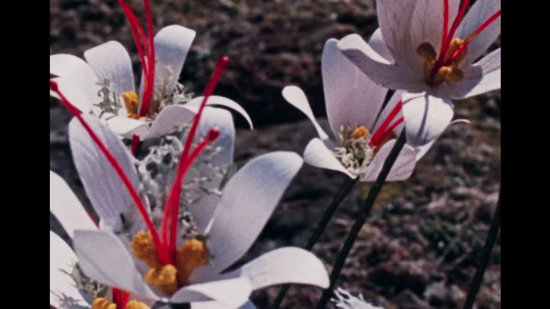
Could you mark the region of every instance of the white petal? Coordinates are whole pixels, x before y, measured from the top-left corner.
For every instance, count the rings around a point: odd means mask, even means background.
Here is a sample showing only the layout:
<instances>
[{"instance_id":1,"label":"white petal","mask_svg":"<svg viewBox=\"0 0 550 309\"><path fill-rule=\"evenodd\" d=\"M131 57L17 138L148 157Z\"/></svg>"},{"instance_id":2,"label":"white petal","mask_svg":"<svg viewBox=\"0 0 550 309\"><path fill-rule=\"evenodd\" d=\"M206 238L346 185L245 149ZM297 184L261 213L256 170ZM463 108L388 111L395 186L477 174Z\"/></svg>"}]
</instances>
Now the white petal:
<instances>
[{"instance_id":1,"label":"white petal","mask_svg":"<svg viewBox=\"0 0 550 309\"><path fill-rule=\"evenodd\" d=\"M465 78L458 85L452 96L456 98L468 98L501 88L501 49L499 48L484 57L472 66L464 70Z\"/></svg>"},{"instance_id":2,"label":"white petal","mask_svg":"<svg viewBox=\"0 0 550 309\"><path fill-rule=\"evenodd\" d=\"M194 309L235 309L235 307L232 307L226 306L215 301L207 301L203 302L195 302L191 304L191 308ZM239 309L256 309L256 308L252 302L249 301L245 303L245 304L238 308Z\"/></svg>"},{"instance_id":3,"label":"white petal","mask_svg":"<svg viewBox=\"0 0 550 309\"><path fill-rule=\"evenodd\" d=\"M144 282L141 276L137 271L134 261L128 250L117 236L111 233L103 231L77 230L76 229L73 242L74 247L81 269L89 278L109 286L114 287L131 292L147 299L156 299L158 298Z\"/></svg>"},{"instance_id":4,"label":"white petal","mask_svg":"<svg viewBox=\"0 0 550 309\"><path fill-rule=\"evenodd\" d=\"M383 38L381 29L377 28L369 40L368 43L372 49L389 62L393 64L394 60L389 51Z\"/></svg>"},{"instance_id":5,"label":"white petal","mask_svg":"<svg viewBox=\"0 0 550 309\"><path fill-rule=\"evenodd\" d=\"M374 83L344 56L340 52L337 47L338 41L334 39L331 39L326 42L323 52L322 63L323 87L325 96L327 115L334 135L338 136L342 126L349 125L353 127L357 124L370 128L374 121L387 93L387 89Z\"/></svg>"},{"instance_id":6,"label":"white petal","mask_svg":"<svg viewBox=\"0 0 550 309\"><path fill-rule=\"evenodd\" d=\"M338 47L343 54L374 82L390 89L398 89L407 90L413 92L420 92L426 90L428 87L423 80L423 73L416 72L410 69L392 64L381 56L357 34L350 34L338 42Z\"/></svg>"},{"instance_id":7,"label":"white petal","mask_svg":"<svg viewBox=\"0 0 550 309\"><path fill-rule=\"evenodd\" d=\"M241 306L247 302L252 291L252 287L250 281L245 278L236 278L189 285L179 290L170 298L170 302L175 303L185 303L207 301L213 300L221 304L232 308L236 308Z\"/></svg>"},{"instance_id":8,"label":"white petal","mask_svg":"<svg viewBox=\"0 0 550 309\"><path fill-rule=\"evenodd\" d=\"M314 137L308 144L305 149L303 157L305 162L313 166L320 168L338 171L343 173L351 178L355 178L356 176L349 172L340 162L335 156L333 151L328 148L320 139Z\"/></svg>"},{"instance_id":9,"label":"white petal","mask_svg":"<svg viewBox=\"0 0 550 309\"><path fill-rule=\"evenodd\" d=\"M63 179L58 175L52 171L50 171L50 210L63 227L71 239L75 229L90 229L95 230L97 228L78 199Z\"/></svg>"},{"instance_id":10,"label":"white petal","mask_svg":"<svg viewBox=\"0 0 550 309\"><path fill-rule=\"evenodd\" d=\"M89 307L88 297L84 295L76 288L76 284L69 274L73 272L73 268L78 259L75 254L67 244L57 235L50 230L50 305L59 309L64 308L68 308L68 303L73 303L77 306Z\"/></svg>"},{"instance_id":11,"label":"white petal","mask_svg":"<svg viewBox=\"0 0 550 309\"><path fill-rule=\"evenodd\" d=\"M400 181L409 178L412 173L413 172L416 160L416 155L414 149L407 144L405 145L399 154L387 177L386 181ZM387 142L382 147L369 165L366 173L360 180L364 182L371 182L375 181L382 170L385 161L395 144L396 139Z\"/></svg>"},{"instance_id":12,"label":"white petal","mask_svg":"<svg viewBox=\"0 0 550 309\"><path fill-rule=\"evenodd\" d=\"M406 92L403 91L395 91L395 92L386 105L380 114L380 115L375 124L374 128L371 131L373 135L379 128L387 118L394 108L401 102L402 94ZM397 114L393 119L395 119L388 125L391 126L397 121L403 117L402 109ZM395 127L393 131L398 135L401 131L405 124L401 123Z\"/></svg>"},{"instance_id":13,"label":"white petal","mask_svg":"<svg viewBox=\"0 0 550 309\"><path fill-rule=\"evenodd\" d=\"M233 161L233 154L235 134L235 129L232 116L230 112L226 110L207 106L203 112L195 138L195 143L199 143L208 133L211 128L216 127L220 130L220 136L211 147L213 148L205 150L201 156L193 165L188 172L183 183L187 183L199 177L206 177L210 180L201 183L201 187L209 190L216 189L220 189L220 185L223 178L218 169L226 171ZM216 205L220 198L219 195L212 194L204 195L204 193L199 193L203 196L196 203L189 204L189 209L191 213L199 231L204 231L214 212ZM194 200L200 196L190 196Z\"/></svg>"},{"instance_id":14,"label":"white petal","mask_svg":"<svg viewBox=\"0 0 550 309\"><path fill-rule=\"evenodd\" d=\"M411 46L416 57L421 58L416 54L416 50L421 43L428 42L433 46L438 55L441 48L444 19L444 1L422 0L415 0L415 7L411 21ZM445 0L449 4L448 27L448 32L451 28L459 9L460 4L460 0ZM418 69L423 70L423 66Z\"/></svg>"},{"instance_id":15,"label":"white petal","mask_svg":"<svg viewBox=\"0 0 550 309\"><path fill-rule=\"evenodd\" d=\"M429 143L415 148L416 156L416 161L419 161L428 151L433 145L437 139L435 139L430 142ZM456 119L451 122L449 126L454 124L461 123L470 123L468 120L464 119Z\"/></svg>"},{"instance_id":16,"label":"white petal","mask_svg":"<svg viewBox=\"0 0 550 309\"><path fill-rule=\"evenodd\" d=\"M239 104L232 100L221 96L212 95L207 99L206 105L215 105L224 106L229 108L239 113L245 118L249 125L252 130L253 126L250 116L248 114ZM185 104L185 106L196 112L197 112L204 98L203 96L199 96L194 98Z\"/></svg>"},{"instance_id":17,"label":"white petal","mask_svg":"<svg viewBox=\"0 0 550 309\"><path fill-rule=\"evenodd\" d=\"M130 91L135 92L134 79L132 69L132 63L129 55L125 48L118 41L110 41L84 51L84 56L89 64L94 70L98 78L98 81L102 82L106 79L109 80L111 86L118 95Z\"/></svg>"},{"instance_id":18,"label":"white petal","mask_svg":"<svg viewBox=\"0 0 550 309\"><path fill-rule=\"evenodd\" d=\"M195 31L179 25L170 25L162 29L156 34L154 39L155 49L155 55L157 59L156 66L156 73L161 79L163 83L170 83L168 90L168 94L172 92L178 80L191 45L196 35ZM162 85L157 85L154 85L156 89Z\"/></svg>"},{"instance_id":19,"label":"white petal","mask_svg":"<svg viewBox=\"0 0 550 309\"><path fill-rule=\"evenodd\" d=\"M73 55L67 54L56 54L50 56L50 74L57 75L55 76L71 79L74 83L90 84L94 84L98 81L95 73L93 69L84 60Z\"/></svg>"},{"instance_id":20,"label":"white petal","mask_svg":"<svg viewBox=\"0 0 550 309\"><path fill-rule=\"evenodd\" d=\"M406 93L402 96L403 102L403 113L405 121L406 132L408 141L413 147L421 146L435 140L447 127L451 121L453 116L453 111L452 104L449 100L438 98L425 94L412 94Z\"/></svg>"},{"instance_id":21,"label":"white petal","mask_svg":"<svg viewBox=\"0 0 550 309\"><path fill-rule=\"evenodd\" d=\"M266 154L251 160L232 177L224 188L221 200L215 212L208 232L209 238L208 245L211 255L216 257L206 266L195 270L194 275L198 272L197 279L203 275L212 275L220 272L235 262L245 254L256 239L279 202L285 190L303 164L302 158L295 153L279 151Z\"/></svg>"},{"instance_id":22,"label":"white petal","mask_svg":"<svg viewBox=\"0 0 550 309\"><path fill-rule=\"evenodd\" d=\"M98 94L100 87L95 82L86 83L78 79L67 77L59 77L50 79L57 83L59 90L68 101L83 113L88 113L93 110L95 112L100 110L93 105L99 103L101 99ZM50 95L56 98L60 99L60 97L50 89Z\"/></svg>"},{"instance_id":23,"label":"white petal","mask_svg":"<svg viewBox=\"0 0 550 309\"><path fill-rule=\"evenodd\" d=\"M309 104L307 98L304 93L299 87L295 86L288 86L283 89L282 93L284 98L292 105L297 108L305 114L314 125L320 138L324 141L329 139L329 137L321 127L316 120Z\"/></svg>"},{"instance_id":24,"label":"white petal","mask_svg":"<svg viewBox=\"0 0 550 309\"><path fill-rule=\"evenodd\" d=\"M70 145L76 167L87 194L97 214L106 225L112 226L115 231L122 227L120 215L134 209L135 205L122 181L106 158L77 119L73 118L69 125L69 137ZM87 123L110 152L116 160L134 187L138 188L139 180L129 154L119 138L97 119L88 115L82 115Z\"/></svg>"},{"instance_id":25,"label":"white petal","mask_svg":"<svg viewBox=\"0 0 550 309\"><path fill-rule=\"evenodd\" d=\"M248 278L251 282L254 290L261 289L269 286L287 283L312 285L327 289L329 285L329 279L327 271L321 260L311 253L301 248L290 247L286 247L269 252L250 262L233 272L231 275Z\"/></svg>"},{"instance_id":26,"label":"white petal","mask_svg":"<svg viewBox=\"0 0 550 309\"><path fill-rule=\"evenodd\" d=\"M148 124L142 121L130 118L117 116L112 116L106 120L106 125L116 134L125 138L131 139L135 135L141 136L145 136L149 128Z\"/></svg>"},{"instance_id":27,"label":"white petal","mask_svg":"<svg viewBox=\"0 0 550 309\"><path fill-rule=\"evenodd\" d=\"M422 73L423 69L422 59L416 53L417 46L413 46L411 40L410 36L414 14L415 5L417 1L389 0L386 0L377 2L377 13L382 35L391 54L397 66L418 73ZM404 88L395 88L398 89L406 89Z\"/></svg>"},{"instance_id":28,"label":"white petal","mask_svg":"<svg viewBox=\"0 0 550 309\"><path fill-rule=\"evenodd\" d=\"M174 132L177 127L186 125L191 123L195 116L195 112L181 105L172 105L162 109L155 119L148 131L143 138L143 140L155 138L163 136L170 133Z\"/></svg>"},{"instance_id":29,"label":"white petal","mask_svg":"<svg viewBox=\"0 0 550 309\"><path fill-rule=\"evenodd\" d=\"M456 36L464 40L472 34L495 13L501 9L501 0L485 0L483 1L476 1L467 13L458 28L456 34ZM499 17L494 21L469 43L468 48L468 53L462 61L463 66L471 63L481 56L499 36L501 32L501 18Z\"/></svg>"}]
</instances>

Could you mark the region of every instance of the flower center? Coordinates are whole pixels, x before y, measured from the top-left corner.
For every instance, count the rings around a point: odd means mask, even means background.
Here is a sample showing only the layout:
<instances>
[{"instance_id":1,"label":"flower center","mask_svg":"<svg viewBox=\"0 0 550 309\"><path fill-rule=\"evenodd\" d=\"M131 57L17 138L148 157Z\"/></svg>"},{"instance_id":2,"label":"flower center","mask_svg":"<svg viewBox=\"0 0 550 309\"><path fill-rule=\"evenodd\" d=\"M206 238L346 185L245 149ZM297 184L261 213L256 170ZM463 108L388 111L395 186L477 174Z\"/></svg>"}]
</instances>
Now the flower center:
<instances>
[{"instance_id":1,"label":"flower center","mask_svg":"<svg viewBox=\"0 0 550 309\"><path fill-rule=\"evenodd\" d=\"M140 117L138 112L139 102L137 93L132 91L128 91L130 92L124 92L122 95L124 102L126 108L128 113L128 118L145 121L145 117Z\"/></svg>"},{"instance_id":2,"label":"flower center","mask_svg":"<svg viewBox=\"0 0 550 309\"><path fill-rule=\"evenodd\" d=\"M464 0L449 32L448 30L449 14L449 0L444 0L443 25L441 50L440 48L439 57L433 46L427 42L422 43L418 46L416 51L424 62L424 81L430 86L434 88L444 83L455 83L464 79L464 72L459 67L461 62L468 53L468 44L492 23L502 15L500 10L487 19L477 30L464 40L454 37L456 31L464 15L470 1Z\"/></svg>"},{"instance_id":3,"label":"flower center","mask_svg":"<svg viewBox=\"0 0 550 309\"><path fill-rule=\"evenodd\" d=\"M135 257L141 260L149 266L150 270L145 274L144 279L148 284L159 288L168 295L172 295L180 288L189 284L191 275L195 269L201 266L207 265L209 258L209 251L204 240L197 237L189 240L178 250L174 265L170 264L161 265L157 251L151 236L150 232L140 232L135 237L131 244L132 251Z\"/></svg>"},{"instance_id":4,"label":"flower center","mask_svg":"<svg viewBox=\"0 0 550 309\"><path fill-rule=\"evenodd\" d=\"M93 301L92 305L92 309L117 309L117 304L114 303L104 298L95 298ZM150 309L150 307L149 307L143 303L139 302L135 300L133 300L125 304L121 304L121 308L128 309Z\"/></svg>"}]
</instances>

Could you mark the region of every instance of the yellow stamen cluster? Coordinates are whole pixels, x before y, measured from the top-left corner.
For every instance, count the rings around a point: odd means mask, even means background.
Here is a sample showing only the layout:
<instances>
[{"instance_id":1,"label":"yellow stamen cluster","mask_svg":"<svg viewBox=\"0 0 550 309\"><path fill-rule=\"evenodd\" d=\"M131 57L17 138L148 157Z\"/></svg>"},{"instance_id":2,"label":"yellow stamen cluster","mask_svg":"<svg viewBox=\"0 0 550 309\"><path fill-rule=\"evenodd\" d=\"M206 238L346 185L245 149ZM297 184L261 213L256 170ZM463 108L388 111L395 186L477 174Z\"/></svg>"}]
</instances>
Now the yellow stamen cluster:
<instances>
[{"instance_id":1,"label":"yellow stamen cluster","mask_svg":"<svg viewBox=\"0 0 550 309\"><path fill-rule=\"evenodd\" d=\"M464 74L462 70L457 67L467 54L467 48L463 49L461 53L450 64L446 63L464 43L464 41L458 38L453 38L450 43L449 47L441 64L447 64L436 67L437 63L437 53L431 43L425 42L419 45L416 51L420 57L424 60L424 68L425 82L432 87L436 87L444 83L452 83L460 81L464 78Z\"/></svg>"},{"instance_id":2,"label":"yellow stamen cluster","mask_svg":"<svg viewBox=\"0 0 550 309\"><path fill-rule=\"evenodd\" d=\"M195 268L208 264L209 255L209 251L204 241L194 238L189 240L178 250L176 258L175 265L168 264L166 265L161 265L156 248L153 243L151 233L149 232L140 232L135 237L131 244L131 248L134 255L148 265L151 269L145 274L144 279L146 283L159 288L168 295L173 295L179 288L189 284L189 279Z\"/></svg>"},{"instance_id":3,"label":"yellow stamen cluster","mask_svg":"<svg viewBox=\"0 0 550 309\"><path fill-rule=\"evenodd\" d=\"M176 266L178 270L178 281L180 285L184 286L189 284L189 279L195 269L201 266L205 266L208 262L209 256L209 251L206 245L203 241L194 238L187 241L178 251L176 262Z\"/></svg>"},{"instance_id":4,"label":"yellow stamen cluster","mask_svg":"<svg viewBox=\"0 0 550 309\"><path fill-rule=\"evenodd\" d=\"M139 101L137 93L132 91L128 91L130 92L124 92L122 95L126 109L128 113L128 118L130 118L144 121L144 117L139 117L138 110L139 105Z\"/></svg>"},{"instance_id":5,"label":"yellow stamen cluster","mask_svg":"<svg viewBox=\"0 0 550 309\"><path fill-rule=\"evenodd\" d=\"M117 309L117 305L112 302L111 302L104 298L96 298L95 300L94 298L92 305L92 309ZM141 302L135 301L137 300L132 300L127 303L124 309L150 309L150 307Z\"/></svg>"},{"instance_id":6,"label":"yellow stamen cluster","mask_svg":"<svg viewBox=\"0 0 550 309\"><path fill-rule=\"evenodd\" d=\"M361 138L366 142L370 136L370 134L367 128L363 126L358 126L352 133L352 139L355 140ZM361 148L361 143L359 142L357 142L353 145L357 148Z\"/></svg>"}]
</instances>

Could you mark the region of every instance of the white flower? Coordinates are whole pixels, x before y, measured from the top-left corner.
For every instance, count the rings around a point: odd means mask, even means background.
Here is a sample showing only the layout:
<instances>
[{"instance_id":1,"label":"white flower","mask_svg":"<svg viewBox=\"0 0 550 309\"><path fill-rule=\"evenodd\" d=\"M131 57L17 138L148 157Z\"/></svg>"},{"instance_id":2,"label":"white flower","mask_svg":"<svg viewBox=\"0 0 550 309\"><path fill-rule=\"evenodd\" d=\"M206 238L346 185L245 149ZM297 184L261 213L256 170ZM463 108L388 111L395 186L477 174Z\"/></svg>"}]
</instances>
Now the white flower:
<instances>
[{"instance_id":1,"label":"white flower","mask_svg":"<svg viewBox=\"0 0 550 309\"><path fill-rule=\"evenodd\" d=\"M328 136L316 121L310 106L305 95L301 89L295 86L286 87L283 91L283 95L288 102L303 112L313 123L319 136L308 143L303 156L306 162L317 167L339 171L353 178L360 177L360 181L375 181L382 168L384 162L397 140L392 137L401 133L403 126L403 117L402 106L406 107L405 101L409 101L409 96L400 90L396 92L382 111L380 111L388 90L374 83L341 54L337 47L338 41L332 38L326 42L323 53L322 62L323 85L328 119L335 139ZM387 181L397 181L407 179L411 174L417 161L424 155L431 146L430 144L414 148L405 144L388 176Z\"/></svg>"},{"instance_id":2,"label":"white flower","mask_svg":"<svg viewBox=\"0 0 550 309\"><path fill-rule=\"evenodd\" d=\"M337 308L346 309L384 309L381 307L375 306L368 303L363 299L363 297L360 293L358 298L352 295L347 291L343 289L339 288L334 292L336 299L332 300Z\"/></svg>"},{"instance_id":3,"label":"white flower","mask_svg":"<svg viewBox=\"0 0 550 309\"><path fill-rule=\"evenodd\" d=\"M380 0L377 5L380 28L373 35L368 44L357 34L349 35L340 41L338 46L342 53L373 81L390 89L397 89L424 94L416 96L414 107L408 106L403 99L405 123L409 142L413 145L423 145L433 141L451 121L453 114L451 98L462 99L481 94L493 90L500 89L500 48L475 62L500 35L500 0L478 0L465 15L469 1L464 1L460 8L460 0L433 1L429 0Z\"/></svg>"},{"instance_id":4,"label":"white flower","mask_svg":"<svg viewBox=\"0 0 550 309\"><path fill-rule=\"evenodd\" d=\"M88 50L84 53L85 61L75 56L67 54L58 54L50 56L50 73L59 77L53 78L64 95L84 114L91 113L99 117L117 134L130 139L134 135L138 135L141 140L162 136L173 131L176 125L189 122L194 116L204 97L190 98L177 82L190 47L195 35L195 31L178 25L170 25L160 30L154 38L155 66L154 87L150 87L153 95L148 101L145 97L145 80L147 76L142 76L139 96L135 89L131 59L126 50L119 42L110 41ZM207 104L226 106L242 114L252 127L250 118L244 109L237 103L227 98L219 96L209 96ZM141 114L145 100L149 102L147 111ZM50 91L51 96L58 97L55 92Z\"/></svg>"},{"instance_id":5,"label":"white flower","mask_svg":"<svg viewBox=\"0 0 550 309\"><path fill-rule=\"evenodd\" d=\"M143 218L134 208L134 201L125 186L79 122L73 119L69 126L69 135L74 161L89 198L100 219L101 230L82 229L74 230L74 247L82 270L91 279L109 286L114 286L146 299L179 303L202 302L201 308L215 308L221 306L236 308L245 304L253 290L276 284L289 283L311 284L326 288L329 282L324 264L312 254L302 249L289 247L271 251L235 270L224 274L224 271L243 256L262 230L286 188L302 165L302 160L297 154L286 152L275 152L261 156L251 161L242 168L227 182L220 197L209 199L199 205L188 205L190 214L197 226L197 237L190 239L177 237L178 254L175 262L179 263L180 253L191 254L191 258L182 259L186 268L177 268L179 274L186 275L184 285L178 280L177 290L172 292L166 289L148 285L144 280L144 274L152 274L150 278L157 279L155 270L174 268L173 262L156 267L147 264L143 258L137 259L135 247L136 235L147 235ZM107 128L92 117L82 116L116 160L134 191L138 192L140 182L128 153L121 141ZM154 255L148 257L159 259L163 248L156 245ZM129 233L129 238L125 237L125 230ZM157 233L158 225L152 230ZM181 229L176 235L182 235ZM130 245L128 239L134 239Z\"/></svg>"}]
</instances>

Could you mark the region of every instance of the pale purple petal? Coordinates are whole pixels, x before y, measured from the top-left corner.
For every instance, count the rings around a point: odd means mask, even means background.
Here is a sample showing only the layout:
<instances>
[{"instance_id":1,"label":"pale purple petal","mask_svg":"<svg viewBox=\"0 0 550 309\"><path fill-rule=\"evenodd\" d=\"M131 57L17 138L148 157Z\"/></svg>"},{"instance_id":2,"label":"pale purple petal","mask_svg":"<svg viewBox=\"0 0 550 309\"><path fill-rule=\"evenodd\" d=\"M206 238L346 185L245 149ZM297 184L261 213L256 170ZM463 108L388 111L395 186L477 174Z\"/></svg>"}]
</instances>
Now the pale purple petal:
<instances>
[{"instance_id":1,"label":"pale purple petal","mask_svg":"<svg viewBox=\"0 0 550 309\"><path fill-rule=\"evenodd\" d=\"M50 74L56 75L56 76L70 79L74 82L84 84L94 84L98 81L95 73L91 66L82 59L73 55L67 54L56 54L50 56Z\"/></svg>"},{"instance_id":2,"label":"pale purple petal","mask_svg":"<svg viewBox=\"0 0 550 309\"><path fill-rule=\"evenodd\" d=\"M342 126L348 125L353 127L357 124L368 128L372 126L378 111L382 105L387 92L387 89L374 83L343 55L337 48L338 40L331 39L326 42L323 52L322 61L323 88L324 92L328 119L330 123L334 136L338 136Z\"/></svg>"},{"instance_id":3,"label":"pale purple petal","mask_svg":"<svg viewBox=\"0 0 550 309\"><path fill-rule=\"evenodd\" d=\"M377 1L377 13L381 31L386 45L398 67L403 69L407 69L418 74L422 73L422 60L416 53L417 46L413 46L410 37L416 1L391 0ZM371 74L378 74L378 72L374 72ZM405 88L395 88L398 89L407 89Z\"/></svg>"},{"instance_id":4,"label":"pale purple petal","mask_svg":"<svg viewBox=\"0 0 550 309\"><path fill-rule=\"evenodd\" d=\"M414 94L406 93L402 95L403 103L403 112L405 123L407 138L408 142L414 147L422 146L436 139L447 127L451 121L454 113L453 112L452 103L447 99L443 99L424 94Z\"/></svg>"},{"instance_id":5,"label":"pale purple petal","mask_svg":"<svg viewBox=\"0 0 550 309\"><path fill-rule=\"evenodd\" d=\"M118 95L120 95L125 92L135 92L135 88L132 67L132 63L129 55L126 49L118 41L110 41L84 51L84 56L89 65L93 68L97 76L99 82L103 82L104 80L108 80L109 84Z\"/></svg>"},{"instance_id":6,"label":"pale purple petal","mask_svg":"<svg viewBox=\"0 0 550 309\"><path fill-rule=\"evenodd\" d=\"M158 298L143 280L141 274L137 272L133 258L130 254L129 251L118 237L111 233L103 231L77 230L74 236L73 245L82 271L90 278L106 285L128 291L147 299L156 299Z\"/></svg>"},{"instance_id":7,"label":"pale purple petal","mask_svg":"<svg viewBox=\"0 0 550 309\"><path fill-rule=\"evenodd\" d=\"M493 90L497 90L501 88L501 50L500 48L485 56L480 60L471 66L464 70L465 75L464 80L460 81L456 86L456 89L451 96L458 99L471 97L485 93Z\"/></svg>"},{"instance_id":8,"label":"pale purple petal","mask_svg":"<svg viewBox=\"0 0 550 309\"><path fill-rule=\"evenodd\" d=\"M161 29L155 36L154 40L155 48L155 54L157 59L156 66L156 73L164 85L170 83L168 87L168 94L172 92L178 80L188 53L196 35L195 31L179 25L171 25ZM155 88L162 86L160 85L155 85Z\"/></svg>"},{"instance_id":9,"label":"pale purple petal","mask_svg":"<svg viewBox=\"0 0 550 309\"><path fill-rule=\"evenodd\" d=\"M465 40L493 15L501 9L501 0L485 0L481 1L477 0L466 14L457 30L456 35L458 37ZM472 63L484 53L498 37L501 32L501 18L499 17L486 28L475 38L468 44L468 53L462 61L462 67L466 66Z\"/></svg>"},{"instance_id":10,"label":"pale purple petal","mask_svg":"<svg viewBox=\"0 0 550 309\"><path fill-rule=\"evenodd\" d=\"M391 63L394 63L394 60L389 51L383 38L381 29L377 28L369 40L368 43L373 50L386 60Z\"/></svg>"},{"instance_id":11,"label":"pale purple petal","mask_svg":"<svg viewBox=\"0 0 550 309\"><path fill-rule=\"evenodd\" d=\"M279 151L266 154L251 160L232 177L224 188L221 200L215 212L209 228L207 232L209 236L208 246L211 254L216 257L206 266L195 270L194 275L198 278L217 274L234 263L245 254L256 239L279 202L285 190L303 164L302 158L295 153Z\"/></svg>"},{"instance_id":12,"label":"pale purple petal","mask_svg":"<svg viewBox=\"0 0 550 309\"><path fill-rule=\"evenodd\" d=\"M186 125L190 125L195 116L195 112L194 112L182 105L174 105L163 108L157 116L151 125L148 131L143 138L143 140L155 138L163 136L167 134L172 133L179 127Z\"/></svg>"},{"instance_id":13,"label":"pale purple petal","mask_svg":"<svg viewBox=\"0 0 550 309\"><path fill-rule=\"evenodd\" d=\"M141 137L146 135L149 128L149 125L143 121L138 120L130 118L118 116L113 116L106 119L106 125L116 134L125 138L132 139L133 135L137 135Z\"/></svg>"},{"instance_id":14,"label":"pale purple petal","mask_svg":"<svg viewBox=\"0 0 550 309\"><path fill-rule=\"evenodd\" d=\"M310 165L320 168L338 171L345 174L351 178L355 178L356 176L349 172L335 156L333 151L326 146L319 138L314 138L307 145L303 155L304 161Z\"/></svg>"},{"instance_id":15,"label":"pale purple petal","mask_svg":"<svg viewBox=\"0 0 550 309\"><path fill-rule=\"evenodd\" d=\"M191 304L191 309L235 309L235 307L227 306L215 301L207 301L203 302L195 302ZM252 302L248 301L243 305L238 308L239 309L256 309L256 308Z\"/></svg>"},{"instance_id":16,"label":"pale purple petal","mask_svg":"<svg viewBox=\"0 0 550 309\"><path fill-rule=\"evenodd\" d=\"M373 81L378 84L390 89L398 89L407 90L413 92L419 92L424 91L428 88L423 79L423 73L416 72L410 69L392 64L381 56L357 34L351 34L339 41L338 46L341 52L365 74Z\"/></svg>"},{"instance_id":17,"label":"pale purple petal","mask_svg":"<svg viewBox=\"0 0 550 309\"><path fill-rule=\"evenodd\" d=\"M88 113L91 111L97 112L100 110L93 105L99 103L101 99L98 94L100 87L94 82L85 82L81 80L69 77L59 77L50 79L57 83L58 89L68 101L83 113ZM50 90L50 95L58 99L61 99L54 91Z\"/></svg>"},{"instance_id":18,"label":"pale purple petal","mask_svg":"<svg viewBox=\"0 0 550 309\"><path fill-rule=\"evenodd\" d=\"M134 203L120 178L99 148L93 141L78 119L73 118L69 125L69 139L75 165L88 196L96 212L105 225L112 227L115 232L123 227L120 215L135 209ZM129 153L118 137L97 119L89 115L81 115L116 160L134 187L138 188L139 180Z\"/></svg>"},{"instance_id":19,"label":"pale purple petal","mask_svg":"<svg viewBox=\"0 0 550 309\"><path fill-rule=\"evenodd\" d=\"M305 94L299 87L295 86L288 86L283 89L282 93L284 98L292 105L304 113L313 124L316 129L319 136L322 141L329 140L329 137L318 123L316 120L312 110Z\"/></svg>"},{"instance_id":20,"label":"pale purple petal","mask_svg":"<svg viewBox=\"0 0 550 309\"><path fill-rule=\"evenodd\" d=\"M409 178L413 172L416 161L416 155L414 149L407 144L405 145L399 154L387 177L386 181L400 181ZM393 139L384 144L370 163L365 174L361 179L362 182L374 182L382 170L385 160L389 155L397 139Z\"/></svg>"},{"instance_id":21,"label":"pale purple petal","mask_svg":"<svg viewBox=\"0 0 550 309\"><path fill-rule=\"evenodd\" d=\"M175 303L184 303L210 301L212 300L231 308L238 308L247 302L252 291L252 287L250 281L245 278L237 278L233 279L214 281L189 285L179 290L170 298L170 302Z\"/></svg>"},{"instance_id":22,"label":"pale purple petal","mask_svg":"<svg viewBox=\"0 0 550 309\"><path fill-rule=\"evenodd\" d=\"M435 139L430 142L424 145L415 148L416 156L416 161L419 161L428 151L433 145L437 139ZM453 120L449 125L449 126L454 124L461 123L466 123L466 124L470 123L468 120L464 119L456 119L458 120Z\"/></svg>"},{"instance_id":23,"label":"pale purple petal","mask_svg":"<svg viewBox=\"0 0 550 309\"><path fill-rule=\"evenodd\" d=\"M228 275L248 278L251 282L254 290L261 289L269 286L288 283L313 285L322 288L327 288L329 285L329 279L327 271L321 260L311 253L301 248L289 247L285 247L266 253L241 267Z\"/></svg>"},{"instance_id":24,"label":"pale purple petal","mask_svg":"<svg viewBox=\"0 0 550 309\"><path fill-rule=\"evenodd\" d=\"M217 105L227 107L237 112L243 116L248 123L251 129L253 129L253 125L250 117L248 114L239 104L232 100L221 96L212 95L207 99L206 105ZM196 112L197 112L204 98L203 96L199 96L194 98L185 104L186 107Z\"/></svg>"},{"instance_id":25,"label":"pale purple petal","mask_svg":"<svg viewBox=\"0 0 550 309\"><path fill-rule=\"evenodd\" d=\"M59 309L66 308L68 303L73 303L77 306L81 306L85 308L89 308L89 297L84 295L76 288L76 284L70 275L73 271L77 258L75 254L67 244L57 235L54 232L50 231L50 305Z\"/></svg>"},{"instance_id":26,"label":"pale purple petal","mask_svg":"<svg viewBox=\"0 0 550 309\"><path fill-rule=\"evenodd\" d=\"M421 57L416 54L416 50L421 43L428 42L433 46L438 55L440 51L442 42L442 37L444 25L444 1L422 0L415 0L415 7L411 21L411 42L412 52L414 52L419 59ZM458 12L460 4L460 0L446 0L449 5L448 26L447 31L450 31L455 18ZM423 66L418 69L423 71Z\"/></svg>"},{"instance_id":27,"label":"pale purple petal","mask_svg":"<svg viewBox=\"0 0 550 309\"><path fill-rule=\"evenodd\" d=\"M58 175L52 171L50 171L50 211L60 223L71 239L75 229L89 229L96 230L97 228L76 196L63 179Z\"/></svg>"}]
</instances>

